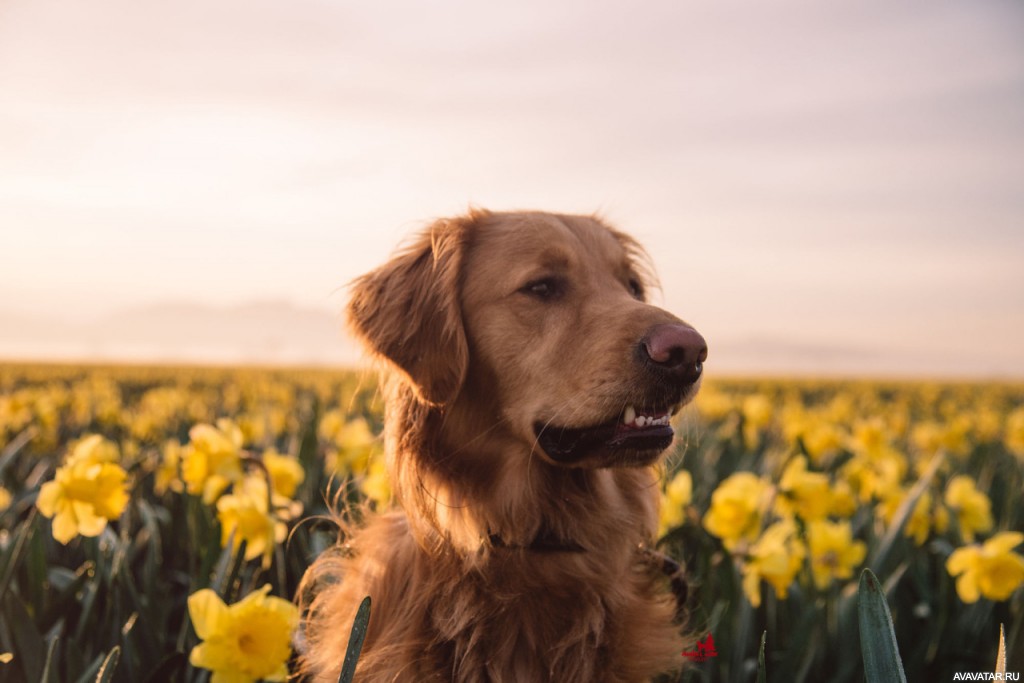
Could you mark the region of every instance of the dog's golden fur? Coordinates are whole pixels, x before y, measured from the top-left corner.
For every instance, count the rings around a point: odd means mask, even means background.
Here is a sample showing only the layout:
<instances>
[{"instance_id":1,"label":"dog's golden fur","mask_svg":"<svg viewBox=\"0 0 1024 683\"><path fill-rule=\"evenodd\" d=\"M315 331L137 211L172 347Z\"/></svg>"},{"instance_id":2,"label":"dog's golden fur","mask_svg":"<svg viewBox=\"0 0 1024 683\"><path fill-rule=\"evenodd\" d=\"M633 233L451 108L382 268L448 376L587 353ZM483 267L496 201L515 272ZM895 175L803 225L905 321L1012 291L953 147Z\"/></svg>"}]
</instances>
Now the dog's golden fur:
<instances>
[{"instance_id":1,"label":"dog's golden fur","mask_svg":"<svg viewBox=\"0 0 1024 683\"><path fill-rule=\"evenodd\" d=\"M642 287L650 280L641 248L630 238L592 217L474 211L464 217L436 222L387 264L355 281L349 312L350 327L385 364L385 440L389 473L398 508L372 516L342 544L318 558L304 579L303 666L315 682L337 681L355 611L364 595L372 596L371 619L356 678L360 681L503 682L634 682L680 667L685 643L667 581L639 550L656 534L658 496L654 454L596 450L565 464L540 448L535 424L583 427L617 418L627 404L649 405L650 383L636 366L635 349L644 331L679 319L645 302ZM698 382L692 382L671 398L679 406L695 394Z\"/></svg>"}]
</instances>

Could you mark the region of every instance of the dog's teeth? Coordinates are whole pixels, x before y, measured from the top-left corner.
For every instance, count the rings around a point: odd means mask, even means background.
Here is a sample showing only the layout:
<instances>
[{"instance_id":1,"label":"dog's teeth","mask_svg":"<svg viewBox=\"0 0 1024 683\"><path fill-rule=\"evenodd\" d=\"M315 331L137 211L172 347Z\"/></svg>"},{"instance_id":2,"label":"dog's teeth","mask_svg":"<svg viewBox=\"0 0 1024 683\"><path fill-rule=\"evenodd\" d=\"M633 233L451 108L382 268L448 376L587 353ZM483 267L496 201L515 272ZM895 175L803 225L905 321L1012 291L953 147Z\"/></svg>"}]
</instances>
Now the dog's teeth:
<instances>
[{"instance_id":1,"label":"dog's teeth","mask_svg":"<svg viewBox=\"0 0 1024 683\"><path fill-rule=\"evenodd\" d=\"M628 425L633 423L636 418L636 413L635 409L632 405L628 405L625 410L623 417L623 423Z\"/></svg>"},{"instance_id":2,"label":"dog's teeth","mask_svg":"<svg viewBox=\"0 0 1024 683\"><path fill-rule=\"evenodd\" d=\"M645 416L638 416L636 420L636 425L639 427L643 427L647 426L649 418Z\"/></svg>"}]
</instances>

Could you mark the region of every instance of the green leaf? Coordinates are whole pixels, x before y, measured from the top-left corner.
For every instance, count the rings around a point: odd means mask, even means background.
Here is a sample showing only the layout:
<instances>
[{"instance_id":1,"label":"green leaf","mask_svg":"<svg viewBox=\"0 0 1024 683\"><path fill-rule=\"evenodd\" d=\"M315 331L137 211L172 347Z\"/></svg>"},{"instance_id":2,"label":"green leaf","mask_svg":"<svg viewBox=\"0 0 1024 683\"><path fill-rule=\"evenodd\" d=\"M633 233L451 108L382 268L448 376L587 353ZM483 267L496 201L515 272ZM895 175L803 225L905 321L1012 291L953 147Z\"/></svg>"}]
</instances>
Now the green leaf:
<instances>
[{"instance_id":1,"label":"green leaf","mask_svg":"<svg viewBox=\"0 0 1024 683\"><path fill-rule=\"evenodd\" d=\"M760 644L758 659L758 672L757 683L766 683L765 647L767 631L763 631Z\"/></svg>"},{"instance_id":2,"label":"green leaf","mask_svg":"<svg viewBox=\"0 0 1024 683\"><path fill-rule=\"evenodd\" d=\"M44 668L45 644L24 604L18 595L13 592L8 592L5 597L4 604L4 615L13 638L16 657L15 661L20 663L27 679L31 681L39 681Z\"/></svg>"},{"instance_id":3,"label":"green leaf","mask_svg":"<svg viewBox=\"0 0 1024 683\"><path fill-rule=\"evenodd\" d=\"M78 618L78 622L74 636L75 640L80 642L85 640L87 633L98 626L93 617L95 608L97 604L97 597L100 591L100 577L96 576L92 576L90 581L85 584L81 601L81 612Z\"/></svg>"},{"instance_id":4,"label":"green leaf","mask_svg":"<svg viewBox=\"0 0 1024 683\"><path fill-rule=\"evenodd\" d=\"M1004 624L1000 623L1000 630L996 664L994 673L999 674L1006 674L1006 650Z\"/></svg>"},{"instance_id":5,"label":"green leaf","mask_svg":"<svg viewBox=\"0 0 1024 683\"><path fill-rule=\"evenodd\" d=\"M54 670L52 665L59 638L55 636L51 638L48 645L46 658L42 674L40 676L40 683L49 683L56 680Z\"/></svg>"},{"instance_id":6,"label":"green leaf","mask_svg":"<svg viewBox=\"0 0 1024 683\"><path fill-rule=\"evenodd\" d=\"M897 645L891 616L882 587L877 578L870 569L864 569L861 576L858 594L858 605L861 648L864 665L866 683L891 683L896 681L906 683L905 676Z\"/></svg>"},{"instance_id":7,"label":"green leaf","mask_svg":"<svg viewBox=\"0 0 1024 683\"><path fill-rule=\"evenodd\" d=\"M96 676L95 683L109 683L113 678L114 672L120 659L121 647L116 645L109 653L104 660Z\"/></svg>"},{"instance_id":8,"label":"green leaf","mask_svg":"<svg viewBox=\"0 0 1024 683\"><path fill-rule=\"evenodd\" d=\"M346 653L339 678L339 683L352 683L357 662L361 652L367 629L370 613L371 599L367 595L362 601L357 611L352 628Z\"/></svg>"},{"instance_id":9,"label":"green leaf","mask_svg":"<svg viewBox=\"0 0 1024 683\"><path fill-rule=\"evenodd\" d=\"M913 511L920 497L925 491L941 465L945 460L945 454L940 451L932 459L927 469L911 489L898 507L886 532L873 553L866 565L874 571L881 571L884 563L893 547L896 540L902 532Z\"/></svg>"},{"instance_id":10,"label":"green leaf","mask_svg":"<svg viewBox=\"0 0 1024 683\"><path fill-rule=\"evenodd\" d=\"M35 525L36 511L34 507L28 518L18 527L11 551L5 554L3 567L0 571L0 596L6 595L8 587L19 564L28 546L28 540L33 535L32 529Z\"/></svg>"},{"instance_id":11,"label":"green leaf","mask_svg":"<svg viewBox=\"0 0 1024 683\"><path fill-rule=\"evenodd\" d=\"M148 675L145 680L145 683L172 683L175 681L180 681L188 660L185 654L180 652L174 652L164 657Z\"/></svg>"},{"instance_id":12,"label":"green leaf","mask_svg":"<svg viewBox=\"0 0 1024 683\"><path fill-rule=\"evenodd\" d=\"M76 683L89 683L95 680L96 675L105 661L103 656L101 655L95 658L95 659L76 681Z\"/></svg>"},{"instance_id":13,"label":"green leaf","mask_svg":"<svg viewBox=\"0 0 1024 683\"><path fill-rule=\"evenodd\" d=\"M49 580L50 595L45 609L37 619L41 630L46 631L52 627L58 620L67 616L78 603L78 595L92 575L93 568L92 563L87 561L74 574L61 567L50 569Z\"/></svg>"},{"instance_id":14,"label":"green leaf","mask_svg":"<svg viewBox=\"0 0 1024 683\"><path fill-rule=\"evenodd\" d=\"M247 546L247 540L242 540L239 544L237 550L234 550L234 532L233 530L222 552L213 581L213 585L218 593L226 603L232 602L233 588L237 580L242 567Z\"/></svg>"},{"instance_id":15,"label":"green leaf","mask_svg":"<svg viewBox=\"0 0 1024 683\"><path fill-rule=\"evenodd\" d=\"M29 443L37 435L37 429L34 427L28 427L10 441L0 454L0 477L6 468L13 460L23 447Z\"/></svg>"}]
</instances>

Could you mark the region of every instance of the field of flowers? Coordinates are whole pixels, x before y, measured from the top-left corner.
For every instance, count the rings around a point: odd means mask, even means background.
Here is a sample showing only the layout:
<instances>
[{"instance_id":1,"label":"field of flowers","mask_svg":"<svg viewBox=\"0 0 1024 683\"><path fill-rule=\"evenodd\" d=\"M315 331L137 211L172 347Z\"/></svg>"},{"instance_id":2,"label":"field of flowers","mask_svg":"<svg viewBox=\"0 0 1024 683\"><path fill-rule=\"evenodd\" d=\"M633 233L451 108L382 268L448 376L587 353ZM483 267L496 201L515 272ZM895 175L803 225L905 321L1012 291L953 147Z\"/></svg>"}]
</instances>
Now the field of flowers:
<instances>
[{"instance_id":1,"label":"field of flowers","mask_svg":"<svg viewBox=\"0 0 1024 683\"><path fill-rule=\"evenodd\" d=\"M379 403L371 377L339 371L7 365L0 367L0 679L7 681L282 681L293 665L291 634L299 617L292 601L305 566L335 538L328 510L345 505L354 511L388 505L389 493L381 456ZM1001 623L1006 631L1009 672L1024 669L1024 506L1024 385L720 380L707 383L695 405L678 416L679 445L665 463L661 548L684 563L690 583L690 627L701 640L712 634L716 655L694 662L683 676L685 681L755 680L760 637L765 631L768 681L863 681L855 592L861 569L871 567L885 587L908 680L952 680L956 672L993 671Z\"/></svg>"}]
</instances>

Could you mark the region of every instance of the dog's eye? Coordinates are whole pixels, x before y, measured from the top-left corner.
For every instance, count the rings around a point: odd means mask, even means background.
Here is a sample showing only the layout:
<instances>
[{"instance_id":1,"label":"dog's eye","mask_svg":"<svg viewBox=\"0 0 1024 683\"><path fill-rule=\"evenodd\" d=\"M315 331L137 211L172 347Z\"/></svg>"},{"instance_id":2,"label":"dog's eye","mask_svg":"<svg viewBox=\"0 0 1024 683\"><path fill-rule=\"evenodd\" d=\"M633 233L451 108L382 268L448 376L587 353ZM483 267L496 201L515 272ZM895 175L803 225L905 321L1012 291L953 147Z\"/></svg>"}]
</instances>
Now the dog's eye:
<instances>
[{"instance_id":1,"label":"dog's eye","mask_svg":"<svg viewBox=\"0 0 1024 683\"><path fill-rule=\"evenodd\" d=\"M644 290L643 286L637 278L630 278L628 281L628 289L633 297L639 300L643 300L644 296Z\"/></svg>"},{"instance_id":2,"label":"dog's eye","mask_svg":"<svg viewBox=\"0 0 1024 683\"><path fill-rule=\"evenodd\" d=\"M551 300L556 298L562 294L565 287L562 281L553 277L546 277L530 281L520 289L521 292L542 300Z\"/></svg>"}]
</instances>

